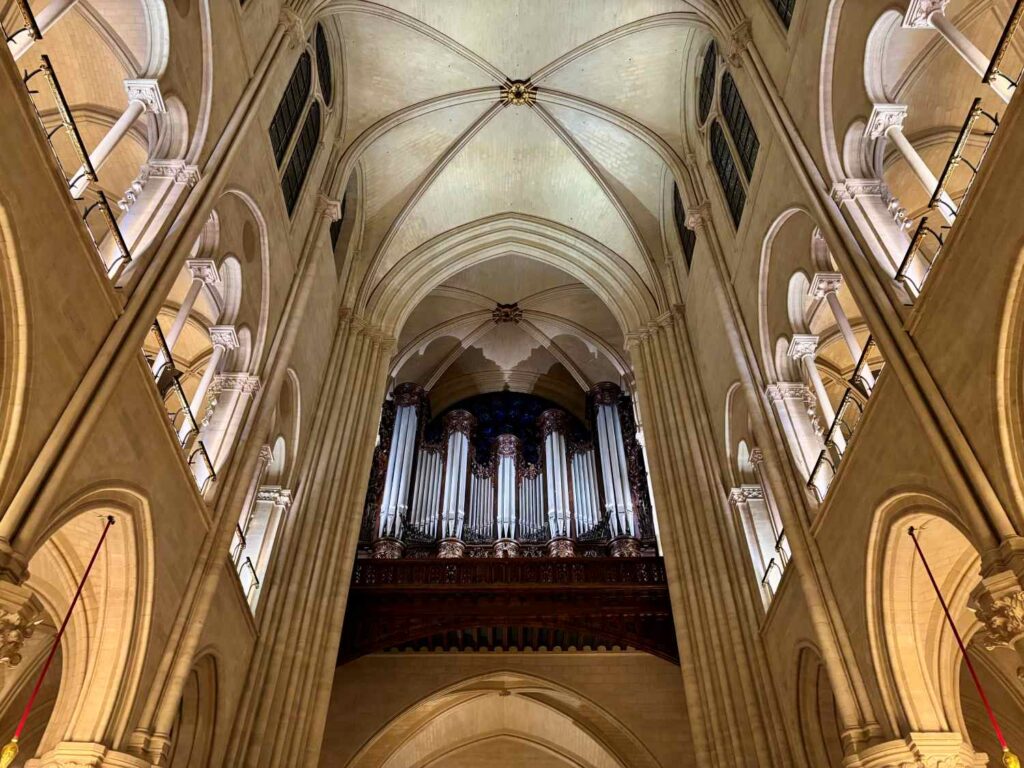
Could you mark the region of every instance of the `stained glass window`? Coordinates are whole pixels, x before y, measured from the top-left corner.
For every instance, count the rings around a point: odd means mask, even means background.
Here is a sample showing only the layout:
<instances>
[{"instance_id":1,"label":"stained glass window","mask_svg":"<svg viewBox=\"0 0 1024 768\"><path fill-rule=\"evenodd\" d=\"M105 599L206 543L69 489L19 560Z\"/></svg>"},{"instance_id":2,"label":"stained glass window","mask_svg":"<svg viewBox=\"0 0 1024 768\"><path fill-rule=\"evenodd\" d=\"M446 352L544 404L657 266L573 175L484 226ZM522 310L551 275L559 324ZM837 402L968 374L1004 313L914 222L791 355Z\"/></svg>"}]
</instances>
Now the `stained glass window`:
<instances>
[{"instance_id":1,"label":"stained glass window","mask_svg":"<svg viewBox=\"0 0 1024 768\"><path fill-rule=\"evenodd\" d=\"M298 61L272 120L269 131L276 162L279 168L282 164L291 138L294 133L309 96L311 84L311 61L308 52L302 55Z\"/></svg>"},{"instance_id":2,"label":"stained glass window","mask_svg":"<svg viewBox=\"0 0 1024 768\"><path fill-rule=\"evenodd\" d=\"M287 209L290 216L293 212L296 206L319 140L321 128L321 119L319 102L314 101L310 109L281 182Z\"/></svg>"},{"instance_id":3,"label":"stained glass window","mask_svg":"<svg viewBox=\"0 0 1024 768\"><path fill-rule=\"evenodd\" d=\"M723 116L731 135L747 178L751 178L759 149L759 141L749 116L743 104L734 80L730 73L726 72L722 78L721 101Z\"/></svg>"},{"instance_id":4,"label":"stained glass window","mask_svg":"<svg viewBox=\"0 0 1024 768\"><path fill-rule=\"evenodd\" d=\"M745 206L745 193L736 164L734 160L727 141L719 123L716 121L711 125L710 134L711 154L713 163L722 186L730 213L735 225L738 226Z\"/></svg>"}]
</instances>

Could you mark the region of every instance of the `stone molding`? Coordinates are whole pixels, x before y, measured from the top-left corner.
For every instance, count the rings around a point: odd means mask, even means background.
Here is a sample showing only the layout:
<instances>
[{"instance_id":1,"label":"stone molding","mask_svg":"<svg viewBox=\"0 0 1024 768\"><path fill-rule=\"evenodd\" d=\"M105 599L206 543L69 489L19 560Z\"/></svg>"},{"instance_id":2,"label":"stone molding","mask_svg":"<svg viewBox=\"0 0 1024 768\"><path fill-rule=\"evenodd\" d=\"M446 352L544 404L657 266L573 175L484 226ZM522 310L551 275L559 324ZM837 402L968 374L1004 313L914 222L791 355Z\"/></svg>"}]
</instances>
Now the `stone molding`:
<instances>
[{"instance_id":1,"label":"stone molding","mask_svg":"<svg viewBox=\"0 0 1024 768\"><path fill-rule=\"evenodd\" d=\"M216 375L211 385L211 393L218 393L228 391L236 391L246 394L253 395L259 392L261 388L261 382L259 377L245 373L222 373Z\"/></svg>"},{"instance_id":2,"label":"stone molding","mask_svg":"<svg viewBox=\"0 0 1024 768\"><path fill-rule=\"evenodd\" d=\"M162 96L158 82L154 79L125 79L124 86L129 102L137 101L143 104L146 112L157 114L166 113L166 106Z\"/></svg>"},{"instance_id":3,"label":"stone molding","mask_svg":"<svg viewBox=\"0 0 1024 768\"><path fill-rule=\"evenodd\" d=\"M898 104L875 104L865 129L866 138L876 140L882 137L892 127L902 129L907 115L907 106Z\"/></svg>"}]
</instances>

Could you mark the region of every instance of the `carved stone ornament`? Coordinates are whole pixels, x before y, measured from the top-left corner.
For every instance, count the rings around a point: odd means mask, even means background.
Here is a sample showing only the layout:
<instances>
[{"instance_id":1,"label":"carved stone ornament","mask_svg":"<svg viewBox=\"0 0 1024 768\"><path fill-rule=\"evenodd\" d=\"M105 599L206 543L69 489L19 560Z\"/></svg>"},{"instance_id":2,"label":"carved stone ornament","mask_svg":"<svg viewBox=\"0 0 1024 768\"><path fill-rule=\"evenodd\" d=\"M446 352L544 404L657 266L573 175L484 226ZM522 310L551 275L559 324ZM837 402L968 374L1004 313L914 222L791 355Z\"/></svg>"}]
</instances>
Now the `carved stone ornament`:
<instances>
[{"instance_id":1,"label":"carved stone ornament","mask_svg":"<svg viewBox=\"0 0 1024 768\"><path fill-rule=\"evenodd\" d=\"M211 341L214 346L220 346L227 350L231 350L236 349L239 345L237 334L233 326L228 325L210 326L209 331Z\"/></svg>"},{"instance_id":2,"label":"carved stone ornament","mask_svg":"<svg viewBox=\"0 0 1024 768\"><path fill-rule=\"evenodd\" d=\"M744 485L732 488L729 495L729 501L736 503L745 503L751 500L764 500L764 492L760 485Z\"/></svg>"},{"instance_id":3,"label":"carved stone ornament","mask_svg":"<svg viewBox=\"0 0 1024 768\"><path fill-rule=\"evenodd\" d=\"M731 48L728 53L727 58L730 64L734 67L738 67L742 65L742 57L752 41L752 26L750 20L744 20L731 31L730 36Z\"/></svg>"},{"instance_id":4,"label":"carved stone ornament","mask_svg":"<svg viewBox=\"0 0 1024 768\"><path fill-rule=\"evenodd\" d=\"M752 465L756 467L764 461L764 456L763 449L756 447L750 451L749 460Z\"/></svg>"},{"instance_id":5,"label":"carved stone ornament","mask_svg":"<svg viewBox=\"0 0 1024 768\"><path fill-rule=\"evenodd\" d=\"M501 87L501 103L508 105L531 105L536 102L537 92L537 88L528 80L507 80Z\"/></svg>"},{"instance_id":6,"label":"carved stone ornament","mask_svg":"<svg viewBox=\"0 0 1024 768\"><path fill-rule=\"evenodd\" d=\"M32 637L37 626L42 623L43 618L32 612L23 610L19 612L5 612L0 615L0 666L11 667L17 666L22 660L21 652L25 641Z\"/></svg>"},{"instance_id":7,"label":"carved stone ornament","mask_svg":"<svg viewBox=\"0 0 1024 768\"><path fill-rule=\"evenodd\" d=\"M538 421L542 438L546 438L550 433L558 432L565 436L568 432L569 420L565 412L558 409L547 409L540 414Z\"/></svg>"},{"instance_id":8,"label":"carved stone ornament","mask_svg":"<svg viewBox=\"0 0 1024 768\"><path fill-rule=\"evenodd\" d=\"M422 386L414 383L404 383L399 385L394 389L393 398L396 406L400 407L415 406L421 405L426 396L426 392Z\"/></svg>"},{"instance_id":9,"label":"carved stone ornament","mask_svg":"<svg viewBox=\"0 0 1024 768\"><path fill-rule=\"evenodd\" d=\"M325 195L321 194L318 199L317 204L317 213L321 216L333 222L339 220L342 214L340 201L331 199Z\"/></svg>"},{"instance_id":10,"label":"carved stone ornament","mask_svg":"<svg viewBox=\"0 0 1024 768\"><path fill-rule=\"evenodd\" d=\"M205 284L210 285L217 284L220 280L219 274L216 265L214 261L210 259L190 259L186 261L186 266L190 274L193 279L202 280Z\"/></svg>"},{"instance_id":11,"label":"carved stone ornament","mask_svg":"<svg viewBox=\"0 0 1024 768\"><path fill-rule=\"evenodd\" d=\"M796 399L804 401L813 396L807 386L798 382L777 382L766 387L765 393L770 402L776 402Z\"/></svg>"},{"instance_id":12,"label":"carved stone ornament","mask_svg":"<svg viewBox=\"0 0 1024 768\"><path fill-rule=\"evenodd\" d=\"M612 382L599 382L590 391L595 404L600 405L616 405L621 395L621 390L619 386Z\"/></svg>"},{"instance_id":13,"label":"carved stone ornament","mask_svg":"<svg viewBox=\"0 0 1024 768\"><path fill-rule=\"evenodd\" d=\"M515 457L518 451L519 445L519 440L515 435L509 434L500 434L497 439L497 454L500 456Z\"/></svg>"},{"instance_id":14,"label":"carved stone ornament","mask_svg":"<svg viewBox=\"0 0 1024 768\"><path fill-rule=\"evenodd\" d=\"M492 319L496 324L509 323L518 324L523 318L523 310L519 308L518 303L504 304L498 303L492 313Z\"/></svg>"},{"instance_id":15,"label":"carved stone ornament","mask_svg":"<svg viewBox=\"0 0 1024 768\"><path fill-rule=\"evenodd\" d=\"M231 372L216 375L211 386L211 392L219 393L229 391L236 391L244 394L253 395L259 392L261 385L259 377L245 373Z\"/></svg>"},{"instance_id":16,"label":"carved stone ornament","mask_svg":"<svg viewBox=\"0 0 1024 768\"><path fill-rule=\"evenodd\" d=\"M789 347L787 351L787 355L792 358L801 359L807 356L813 357L816 353L819 339L817 335L801 334L794 334Z\"/></svg>"},{"instance_id":17,"label":"carved stone ornament","mask_svg":"<svg viewBox=\"0 0 1024 768\"><path fill-rule=\"evenodd\" d=\"M891 128L902 128L907 114L907 106L898 104L875 104L865 130L865 136L870 139L876 140L880 138Z\"/></svg>"},{"instance_id":18,"label":"carved stone ornament","mask_svg":"<svg viewBox=\"0 0 1024 768\"><path fill-rule=\"evenodd\" d=\"M838 291L842 285L843 279L841 273L833 272L819 272L815 274L810 286L809 293L815 298L821 299L826 297L829 293L833 293Z\"/></svg>"},{"instance_id":19,"label":"carved stone ornament","mask_svg":"<svg viewBox=\"0 0 1024 768\"><path fill-rule=\"evenodd\" d=\"M711 220L711 205L706 201L696 206L690 208L686 210L685 227L691 230L697 232L702 228L710 224Z\"/></svg>"},{"instance_id":20,"label":"carved stone ornament","mask_svg":"<svg viewBox=\"0 0 1024 768\"><path fill-rule=\"evenodd\" d=\"M469 411L458 409L446 414L444 418L444 426L446 434L454 432L459 432L470 438L476 425L476 419Z\"/></svg>"},{"instance_id":21,"label":"carved stone ornament","mask_svg":"<svg viewBox=\"0 0 1024 768\"><path fill-rule=\"evenodd\" d=\"M976 610L977 618L985 625L985 633L980 640L988 650L999 647L1013 647L1014 643L1024 637L1024 591L1019 591L991 601L984 601Z\"/></svg>"},{"instance_id":22,"label":"carved stone ornament","mask_svg":"<svg viewBox=\"0 0 1024 768\"><path fill-rule=\"evenodd\" d=\"M610 542L610 552L613 557L639 557L641 553L639 541L635 538L627 536L621 536L614 539Z\"/></svg>"},{"instance_id":23,"label":"carved stone ornament","mask_svg":"<svg viewBox=\"0 0 1024 768\"><path fill-rule=\"evenodd\" d=\"M373 544L373 558L378 559L400 559L404 551L404 545L400 540L393 538L387 537L378 539Z\"/></svg>"},{"instance_id":24,"label":"carved stone ornament","mask_svg":"<svg viewBox=\"0 0 1024 768\"><path fill-rule=\"evenodd\" d=\"M547 545L547 552L549 557L557 557L561 558L574 556L574 551L573 540L566 538L556 538L549 541Z\"/></svg>"},{"instance_id":25,"label":"carved stone ornament","mask_svg":"<svg viewBox=\"0 0 1024 768\"><path fill-rule=\"evenodd\" d=\"M157 81L153 79L125 79L124 85L129 102L136 101L143 104L147 112L159 114L166 113L166 107Z\"/></svg>"},{"instance_id":26,"label":"carved stone ornament","mask_svg":"<svg viewBox=\"0 0 1024 768\"><path fill-rule=\"evenodd\" d=\"M910 0L902 24L903 28L916 29L933 29L930 18L933 13L944 13L950 0Z\"/></svg>"},{"instance_id":27,"label":"carved stone ornament","mask_svg":"<svg viewBox=\"0 0 1024 768\"><path fill-rule=\"evenodd\" d=\"M179 160L149 160L144 167L147 178L158 178L171 179L176 183L184 184L191 188L197 184L201 177L200 172L197 166L187 164Z\"/></svg>"},{"instance_id":28,"label":"carved stone ornament","mask_svg":"<svg viewBox=\"0 0 1024 768\"><path fill-rule=\"evenodd\" d=\"M519 556L519 543L512 539L500 539L494 542L493 551L494 558L514 558Z\"/></svg>"},{"instance_id":29,"label":"carved stone ornament","mask_svg":"<svg viewBox=\"0 0 1024 768\"><path fill-rule=\"evenodd\" d=\"M259 460L265 463L270 463L273 459L273 452L271 446L265 443L261 448L259 454Z\"/></svg>"},{"instance_id":30,"label":"carved stone ornament","mask_svg":"<svg viewBox=\"0 0 1024 768\"><path fill-rule=\"evenodd\" d=\"M447 538L440 541L438 547L438 558L462 558L465 554L465 544L460 540L452 538Z\"/></svg>"}]
</instances>

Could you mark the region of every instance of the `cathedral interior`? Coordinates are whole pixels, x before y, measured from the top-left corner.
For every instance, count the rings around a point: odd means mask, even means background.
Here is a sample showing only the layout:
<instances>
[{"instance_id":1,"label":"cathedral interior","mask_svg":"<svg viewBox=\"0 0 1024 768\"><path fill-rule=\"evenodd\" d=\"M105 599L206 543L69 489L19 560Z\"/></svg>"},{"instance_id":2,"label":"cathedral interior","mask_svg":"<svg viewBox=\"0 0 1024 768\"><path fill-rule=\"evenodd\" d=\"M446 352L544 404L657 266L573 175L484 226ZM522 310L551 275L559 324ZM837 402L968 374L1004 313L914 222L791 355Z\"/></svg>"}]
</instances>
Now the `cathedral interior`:
<instances>
[{"instance_id":1,"label":"cathedral interior","mask_svg":"<svg viewBox=\"0 0 1024 768\"><path fill-rule=\"evenodd\" d=\"M1024 0L0 0L0 514L0 768L1019 768L1024 749L1024 208L1024 129L1015 92L1024 75Z\"/></svg>"}]
</instances>

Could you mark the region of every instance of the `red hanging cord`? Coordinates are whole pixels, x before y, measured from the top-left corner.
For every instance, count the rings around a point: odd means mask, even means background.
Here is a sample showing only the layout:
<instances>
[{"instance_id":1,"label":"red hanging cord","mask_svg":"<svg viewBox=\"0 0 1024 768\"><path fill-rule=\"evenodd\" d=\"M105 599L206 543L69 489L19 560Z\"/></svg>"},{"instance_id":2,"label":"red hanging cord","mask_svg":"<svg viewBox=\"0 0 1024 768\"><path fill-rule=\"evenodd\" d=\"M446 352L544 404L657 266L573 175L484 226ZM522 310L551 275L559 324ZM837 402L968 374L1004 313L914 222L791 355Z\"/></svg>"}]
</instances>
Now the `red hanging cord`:
<instances>
[{"instance_id":1,"label":"red hanging cord","mask_svg":"<svg viewBox=\"0 0 1024 768\"><path fill-rule=\"evenodd\" d=\"M923 565L946 617L947 623L951 629L963 659L967 667L1004 753L1003 762L1009 768L1017 768L1020 764L1019 759L1010 750L999 724L995 713L986 695L966 647L951 615L949 609L917 538L914 527L910 526L907 533L913 541L918 555Z\"/></svg>"},{"instance_id":2,"label":"red hanging cord","mask_svg":"<svg viewBox=\"0 0 1024 768\"><path fill-rule=\"evenodd\" d=\"M108 515L101 535L90 560L81 578L74 596L51 646L50 650L34 686L11 741L0 752L0 768L9 768L18 753L18 743L44 679L48 672L74 609L83 591L86 581L97 558L109 530L115 521L113 516Z\"/></svg>"}]
</instances>

